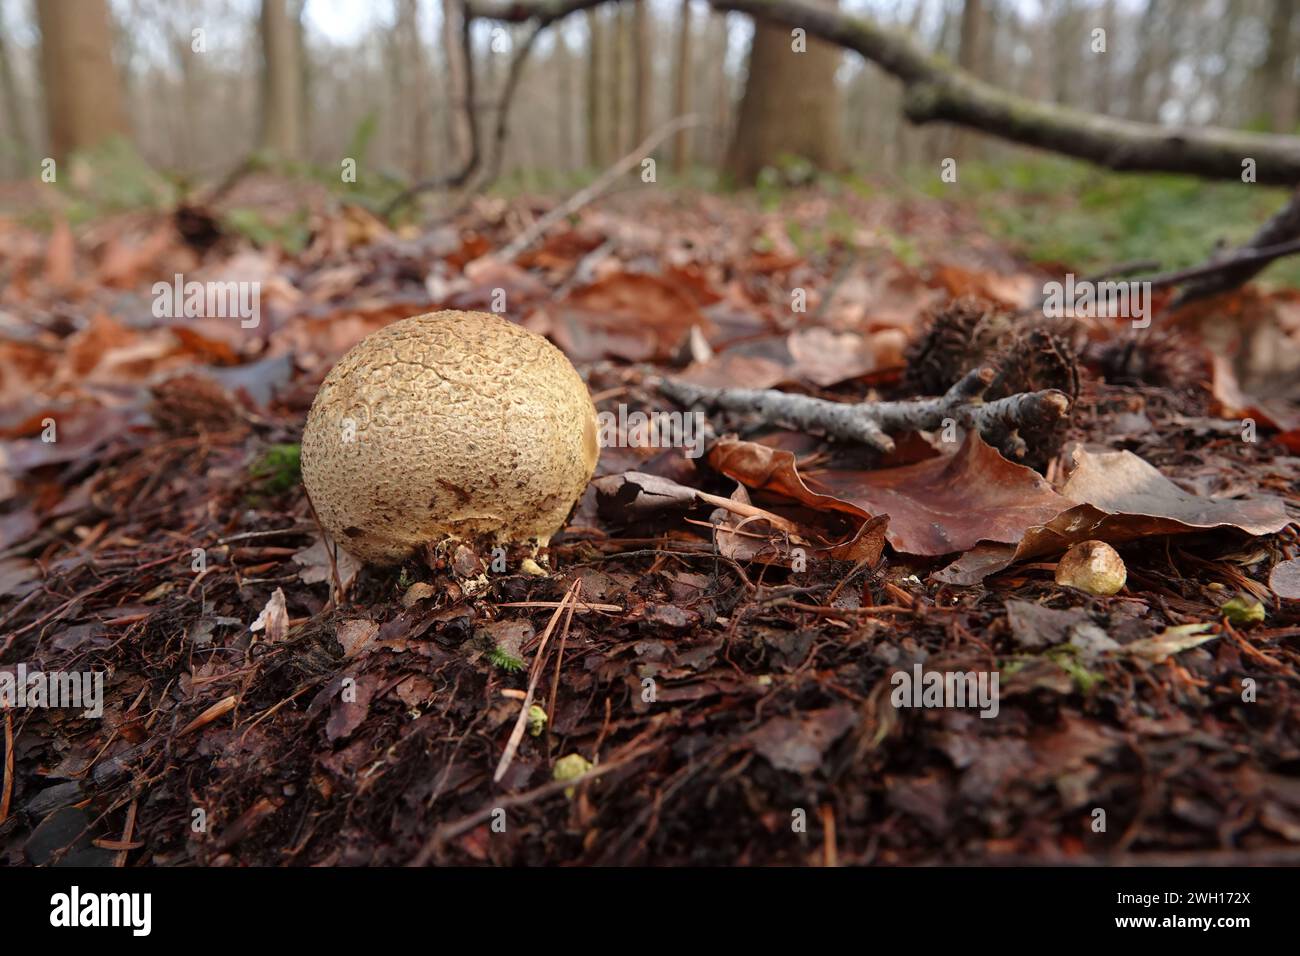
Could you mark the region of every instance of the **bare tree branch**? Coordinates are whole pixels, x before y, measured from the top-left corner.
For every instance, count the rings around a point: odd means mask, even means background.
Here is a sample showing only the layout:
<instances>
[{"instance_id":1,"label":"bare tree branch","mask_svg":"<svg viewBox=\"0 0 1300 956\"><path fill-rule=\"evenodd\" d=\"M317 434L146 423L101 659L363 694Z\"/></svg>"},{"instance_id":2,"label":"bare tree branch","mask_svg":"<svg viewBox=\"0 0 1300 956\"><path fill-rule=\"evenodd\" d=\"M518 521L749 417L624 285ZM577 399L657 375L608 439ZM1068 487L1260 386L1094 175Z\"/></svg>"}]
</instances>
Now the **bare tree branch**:
<instances>
[{"instance_id":1,"label":"bare tree branch","mask_svg":"<svg viewBox=\"0 0 1300 956\"><path fill-rule=\"evenodd\" d=\"M470 5L470 17L478 19L486 19L517 23L535 19L540 26L546 26L571 14L600 5L610 0L479 0Z\"/></svg>"},{"instance_id":2,"label":"bare tree branch","mask_svg":"<svg viewBox=\"0 0 1300 956\"><path fill-rule=\"evenodd\" d=\"M829 7L815 6L805 0L709 0L718 9L732 10L806 29L809 34L856 51L905 83L904 113L915 124L944 120L1016 142L1084 159L1113 170L1174 172L1241 181L1243 160L1254 159L1258 183L1293 184L1300 182L1300 137L1249 133L1210 127L1171 128L1109 117L1038 102L1001 90L922 50L907 36Z\"/></svg>"},{"instance_id":3,"label":"bare tree branch","mask_svg":"<svg viewBox=\"0 0 1300 956\"><path fill-rule=\"evenodd\" d=\"M857 52L901 80L907 87L903 112L913 123L947 121L1016 142L1080 158L1114 170L1188 173L1210 178L1241 180L1243 160L1254 159L1258 183L1289 184L1300 182L1300 137L1242 132L1211 127L1174 128L1113 118L1035 101L999 89L922 50L909 37L832 8L811 5L807 0L708 0L717 9L737 11L803 28L820 38ZM548 23L606 0L482 0L474 6L475 16L517 22L533 19Z\"/></svg>"},{"instance_id":4,"label":"bare tree branch","mask_svg":"<svg viewBox=\"0 0 1300 956\"><path fill-rule=\"evenodd\" d=\"M991 444L1016 459L1023 456L1026 449L1017 432L1025 426L1050 424L1065 417L1071 408L1068 396L1057 390L1020 393L984 403L982 397L996 375L992 368L976 368L963 377L944 396L903 401L843 403L771 389L711 388L676 380L659 380L654 383L662 394L684 405L698 405L751 414L766 423L792 425L806 431L818 431L837 438L856 441L887 453L896 446L889 433L939 429L949 417L967 430L977 430Z\"/></svg>"},{"instance_id":5,"label":"bare tree branch","mask_svg":"<svg viewBox=\"0 0 1300 956\"><path fill-rule=\"evenodd\" d=\"M1299 188L1284 207L1278 212L1242 247L1212 258L1197 275L1183 275L1179 281L1195 280L1186 285L1171 304L1172 308L1235 288L1248 281L1278 258L1300 252L1300 195Z\"/></svg>"}]
</instances>

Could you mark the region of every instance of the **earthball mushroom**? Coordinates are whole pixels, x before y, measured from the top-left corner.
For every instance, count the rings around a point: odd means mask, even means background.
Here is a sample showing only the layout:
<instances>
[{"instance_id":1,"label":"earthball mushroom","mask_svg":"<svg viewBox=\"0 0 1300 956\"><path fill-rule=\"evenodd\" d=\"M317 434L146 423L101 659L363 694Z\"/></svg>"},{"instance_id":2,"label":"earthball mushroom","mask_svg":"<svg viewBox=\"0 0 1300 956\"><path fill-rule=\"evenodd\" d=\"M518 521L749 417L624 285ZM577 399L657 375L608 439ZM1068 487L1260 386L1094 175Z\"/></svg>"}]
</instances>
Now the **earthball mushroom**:
<instances>
[{"instance_id":1,"label":"earthball mushroom","mask_svg":"<svg viewBox=\"0 0 1300 956\"><path fill-rule=\"evenodd\" d=\"M372 333L348 352L324 379L310 410L302 439L301 466L305 485L321 524L344 549L363 561L384 565L399 562L424 545L450 539L544 546L561 527L592 476L599 452L595 411L584 382L563 353L544 338L495 315L476 312L442 311L406 318Z\"/></svg>"}]
</instances>

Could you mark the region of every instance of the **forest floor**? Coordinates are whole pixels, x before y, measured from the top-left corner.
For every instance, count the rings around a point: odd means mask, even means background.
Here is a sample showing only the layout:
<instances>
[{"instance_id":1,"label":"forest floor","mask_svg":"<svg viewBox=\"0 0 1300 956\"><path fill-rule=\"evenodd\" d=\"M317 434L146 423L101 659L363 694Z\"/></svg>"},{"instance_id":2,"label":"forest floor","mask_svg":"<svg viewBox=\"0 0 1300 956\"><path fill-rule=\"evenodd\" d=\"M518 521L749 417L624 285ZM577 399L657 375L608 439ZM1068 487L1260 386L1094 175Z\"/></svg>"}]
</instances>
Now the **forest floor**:
<instances>
[{"instance_id":1,"label":"forest floor","mask_svg":"<svg viewBox=\"0 0 1300 956\"><path fill-rule=\"evenodd\" d=\"M666 408L646 379L666 372L702 384L797 390L845 399L907 394L909 343L956 296L1012 311L1055 275L1012 254L959 205L826 189L791 192L772 203L706 194L626 191L586 207L509 263L491 257L548 207L527 197L480 199L450 223L394 232L363 211L253 175L221 200L230 208L306 207L303 248L284 254L234 234L218 208L121 215L50 233L0 219L0 669L105 673L103 716L41 708L5 709L0 860L109 865L1106 863L1300 862L1300 515L1299 293L1250 288L1160 317L1147 335L1116 319L1079 320L1069 333L1081 377L1068 428L1035 472L970 439L955 453L916 435L885 459L811 436L715 415L714 427L739 437L693 460L679 448L605 447L593 486L550 548L551 577L490 573L488 591L471 597L446 562L412 560L392 570L333 565L298 478L297 444L316 386L342 353L384 323L434 308L490 309L502 289L509 317L555 340L581 371L600 410ZM1050 546L1007 553L1085 510L1127 562L1127 587L1107 598L1057 586ZM619 477L631 470L760 507L797 525L814 554L795 571L785 535L761 520L738 528L725 508L619 508ZM259 283L262 313L256 329L229 318L156 318L152 283L177 276ZM996 717L970 708L895 707L893 674L932 671L1001 674ZM520 714L532 668L547 721L524 737L498 784L492 780ZM553 772L573 753L596 766L574 786ZM848 542L882 558L858 563L816 554Z\"/></svg>"}]
</instances>

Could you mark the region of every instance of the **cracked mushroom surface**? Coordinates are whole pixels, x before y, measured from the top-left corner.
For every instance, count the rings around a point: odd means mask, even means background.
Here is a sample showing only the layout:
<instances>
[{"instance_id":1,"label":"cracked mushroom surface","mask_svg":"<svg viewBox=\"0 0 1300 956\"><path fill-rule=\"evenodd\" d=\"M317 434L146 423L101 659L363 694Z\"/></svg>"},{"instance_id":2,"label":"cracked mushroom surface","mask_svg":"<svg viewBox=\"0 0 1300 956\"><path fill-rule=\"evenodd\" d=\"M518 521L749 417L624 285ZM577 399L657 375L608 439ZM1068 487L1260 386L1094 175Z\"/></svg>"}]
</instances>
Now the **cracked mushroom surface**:
<instances>
[{"instance_id":1,"label":"cracked mushroom surface","mask_svg":"<svg viewBox=\"0 0 1300 956\"><path fill-rule=\"evenodd\" d=\"M599 451L595 410L583 381L565 355L545 338L493 314L443 311L406 318L372 333L343 356L323 381L310 410L303 436L301 462L304 482L320 521L339 545L361 560L378 564L397 563L423 545L451 538L544 546L562 525L593 474Z\"/></svg>"}]
</instances>

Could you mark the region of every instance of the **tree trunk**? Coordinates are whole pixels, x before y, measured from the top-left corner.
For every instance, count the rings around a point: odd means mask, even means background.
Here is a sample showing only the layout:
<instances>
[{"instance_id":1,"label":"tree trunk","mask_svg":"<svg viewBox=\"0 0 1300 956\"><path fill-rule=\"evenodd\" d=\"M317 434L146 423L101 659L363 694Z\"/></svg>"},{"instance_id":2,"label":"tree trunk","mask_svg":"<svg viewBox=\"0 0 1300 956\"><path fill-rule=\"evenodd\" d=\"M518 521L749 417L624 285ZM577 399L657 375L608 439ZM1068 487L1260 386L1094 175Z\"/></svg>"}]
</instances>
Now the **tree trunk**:
<instances>
[{"instance_id":1,"label":"tree trunk","mask_svg":"<svg viewBox=\"0 0 1300 956\"><path fill-rule=\"evenodd\" d=\"M297 44L294 25L286 8L286 0L262 0L261 17L261 32L263 56L263 95L259 143L263 150L280 159L297 161L302 155L301 118L301 75L297 59Z\"/></svg>"},{"instance_id":2,"label":"tree trunk","mask_svg":"<svg viewBox=\"0 0 1300 956\"><path fill-rule=\"evenodd\" d=\"M31 142L27 134L19 92L4 38L0 33L0 79L6 112L9 118L7 125L9 135L15 145L15 151L18 167L24 177L32 172L28 167L32 155Z\"/></svg>"},{"instance_id":3,"label":"tree trunk","mask_svg":"<svg viewBox=\"0 0 1300 956\"><path fill-rule=\"evenodd\" d=\"M729 28L726 12L714 10L712 14L713 30L714 35L710 46L713 52L713 81L712 85L713 109L713 124L708 152L709 160L716 168L722 168L725 163L729 129L732 113L732 94L726 67L726 57L729 46Z\"/></svg>"},{"instance_id":4,"label":"tree trunk","mask_svg":"<svg viewBox=\"0 0 1300 956\"><path fill-rule=\"evenodd\" d=\"M632 145L631 88L632 32L632 17L630 5L626 0L622 0L613 6L614 55L610 64L615 78L611 84L614 92L613 101L613 114L610 119L613 138L608 154L611 159L623 155Z\"/></svg>"},{"instance_id":5,"label":"tree trunk","mask_svg":"<svg viewBox=\"0 0 1300 956\"><path fill-rule=\"evenodd\" d=\"M111 56L112 28L106 0L84 0L79 3L37 2L36 7L41 34L41 71L45 94L47 123L52 156L60 162L74 152L95 146L113 137L130 135L122 105L118 77Z\"/></svg>"},{"instance_id":6,"label":"tree trunk","mask_svg":"<svg viewBox=\"0 0 1300 956\"><path fill-rule=\"evenodd\" d=\"M602 89L603 27L599 8L589 8L585 14L589 37L586 78L587 162L590 167L596 168L604 165L604 147L606 136L603 119L604 115Z\"/></svg>"},{"instance_id":7,"label":"tree trunk","mask_svg":"<svg viewBox=\"0 0 1300 956\"><path fill-rule=\"evenodd\" d=\"M687 111L691 69L691 45L690 41L691 13L690 0L682 0L676 52L673 94L673 117L683 116ZM675 175L682 176L688 165L687 153L689 141L689 132L684 130L674 137L672 148L672 168Z\"/></svg>"},{"instance_id":8,"label":"tree trunk","mask_svg":"<svg viewBox=\"0 0 1300 956\"><path fill-rule=\"evenodd\" d=\"M466 108L466 69L461 42L461 17L463 13L463 3L458 3L454 0L442 0L442 41L446 66L446 80L445 93L447 101L446 123L447 135L452 151L450 167L459 168L468 160L470 149L471 133Z\"/></svg>"},{"instance_id":9,"label":"tree trunk","mask_svg":"<svg viewBox=\"0 0 1300 956\"><path fill-rule=\"evenodd\" d=\"M1293 33L1297 0L1273 0L1272 4L1267 52L1261 71L1261 99L1266 104L1268 127L1272 132L1289 133L1295 130L1297 118L1297 101L1294 77L1296 57Z\"/></svg>"},{"instance_id":10,"label":"tree trunk","mask_svg":"<svg viewBox=\"0 0 1300 956\"><path fill-rule=\"evenodd\" d=\"M557 47L556 52L558 76L559 115L557 124L558 136L556 162L564 171L570 172L577 168L574 146L574 119L577 112L577 97L575 91L574 54L563 28L557 26Z\"/></svg>"},{"instance_id":11,"label":"tree trunk","mask_svg":"<svg viewBox=\"0 0 1300 956\"><path fill-rule=\"evenodd\" d=\"M802 41L807 47L799 47L790 27L756 19L745 89L725 165L725 172L740 185L754 182L762 168L779 164L785 157L800 157L823 169L834 169L840 166L839 113L835 74L841 56L839 48L807 36Z\"/></svg>"},{"instance_id":12,"label":"tree trunk","mask_svg":"<svg viewBox=\"0 0 1300 956\"><path fill-rule=\"evenodd\" d=\"M426 178L430 173L428 148L429 132L427 97L428 78L423 49L419 34L420 8L419 0L399 0L395 36L394 55L396 60L397 100L404 108L398 113L409 113L409 127L404 131L409 143L408 168L410 176L416 180Z\"/></svg>"},{"instance_id":13,"label":"tree trunk","mask_svg":"<svg viewBox=\"0 0 1300 956\"><path fill-rule=\"evenodd\" d=\"M651 82L649 58L649 30L647 22L647 0L631 0L631 21L633 52L633 108L631 146L642 142L649 133L650 111L650 86Z\"/></svg>"},{"instance_id":14,"label":"tree trunk","mask_svg":"<svg viewBox=\"0 0 1300 956\"><path fill-rule=\"evenodd\" d=\"M982 76L982 55L986 28L981 0L964 0L960 20L958 53L957 60L960 67L975 76ZM970 154L974 135L964 130L958 130L953 133L950 145L951 155L960 159Z\"/></svg>"},{"instance_id":15,"label":"tree trunk","mask_svg":"<svg viewBox=\"0 0 1300 956\"><path fill-rule=\"evenodd\" d=\"M1158 19L1159 0L1146 0L1146 5L1143 11L1135 36L1140 41L1140 49L1132 68L1129 85L1127 116L1131 119L1140 120L1146 118L1146 109L1155 53L1156 36L1154 32Z\"/></svg>"}]
</instances>

